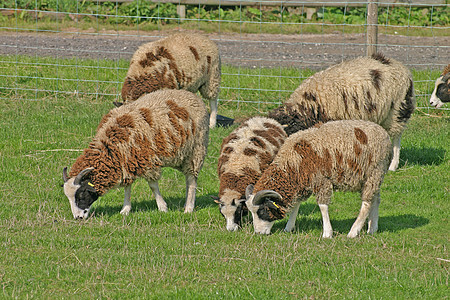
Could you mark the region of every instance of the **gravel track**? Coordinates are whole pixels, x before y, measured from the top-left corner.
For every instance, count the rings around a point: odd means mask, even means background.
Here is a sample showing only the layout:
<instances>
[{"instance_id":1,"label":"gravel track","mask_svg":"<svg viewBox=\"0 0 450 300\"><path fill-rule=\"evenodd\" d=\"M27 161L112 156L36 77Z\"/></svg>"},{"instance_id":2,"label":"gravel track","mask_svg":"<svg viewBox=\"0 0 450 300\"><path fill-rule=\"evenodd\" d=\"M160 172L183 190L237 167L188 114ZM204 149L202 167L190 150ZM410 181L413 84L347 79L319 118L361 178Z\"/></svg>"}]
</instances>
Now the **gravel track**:
<instances>
[{"instance_id":1,"label":"gravel track","mask_svg":"<svg viewBox=\"0 0 450 300\"><path fill-rule=\"evenodd\" d=\"M219 47L224 64L254 68L263 67L275 68L280 66L307 67L314 69L322 69L338 62L365 54L365 34L314 34L292 35L270 34L234 34L222 33L220 34L209 34L210 38L216 41ZM161 32L113 32L103 31L99 33L87 31L82 32L75 30L57 33L40 33L0 32L0 55L20 55L43 56L59 58L74 57L96 59L130 59L137 47L143 43L157 39L161 37ZM388 56L399 60L411 67L418 69L440 69L450 61L450 37L411 37L392 35L379 35L378 50Z\"/></svg>"}]
</instances>

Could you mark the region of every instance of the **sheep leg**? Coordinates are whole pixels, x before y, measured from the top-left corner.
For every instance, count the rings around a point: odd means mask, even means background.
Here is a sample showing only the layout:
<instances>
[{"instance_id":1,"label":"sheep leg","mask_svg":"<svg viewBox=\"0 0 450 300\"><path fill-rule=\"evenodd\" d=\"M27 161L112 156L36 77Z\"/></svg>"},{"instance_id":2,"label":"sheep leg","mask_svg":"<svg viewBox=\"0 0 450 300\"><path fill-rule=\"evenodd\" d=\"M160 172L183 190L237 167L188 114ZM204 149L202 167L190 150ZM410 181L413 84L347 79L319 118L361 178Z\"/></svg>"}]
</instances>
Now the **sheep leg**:
<instances>
[{"instance_id":1,"label":"sheep leg","mask_svg":"<svg viewBox=\"0 0 450 300\"><path fill-rule=\"evenodd\" d=\"M120 212L123 215L128 215L131 209L131 184L124 187L124 201L123 206Z\"/></svg>"},{"instance_id":2,"label":"sheep leg","mask_svg":"<svg viewBox=\"0 0 450 300\"><path fill-rule=\"evenodd\" d=\"M328 206L330 202L332 194L333 188L333 186L331 182L327 182L329 183L324 183L320 189L316 194L316 200L319 206L321 212L323 223L323 232L322 237L325 238L332 238L333 231L332 228L329 216L328 210Z\"/></svg>"},{"instance_id":3,"label":"sheep leg","mask_svg":"<svg viewBox=\"0 0 450 300\"><path fill-rule=\"evenodd\" d=\"M322 237L325 238L332 238L333 231L332 228L329 216L328 209L328 204L319 204L319 207L321 212L323 223L323 232Z\"/></svg>"},{"instance_id":4,"label":"sheep leg","mask_svg":"<svg viewBox=\"0 0 450 300\"><path fill-rule=\"evenodd\" d=\"M216 99L208 101L210 102L210 113L209 126L211 129L215 127L216 126L217 112L218 105L217 103L217 99Z\"/></svg>"},{"instance_id":5,"label":"sheep leg","mask_svg":"<svg viewBox=\"0 0 450 300\"><path fill-rule=\"evenodd\" d=\"M380 198L380 193L379 191L375 193L375 194L372 201L372 206L369 213L368 222L368 229L367 233L369 234L373 234L377 231L378 227L379 210Z\"/></svg>"},{"instance_id":6,"label":"sheep leg","mask_svg":"<svg viewBox=\"0 0 450 300\"><path fill-rule=\"evenodd\" d=\"M148 181L148 184L154 195L156 200L157 206L159 211L166 212L168 211L167 203L164 200L160 192L159 188L158 181Z\"/></svg>"},{"instance_id":7,"label":"sheep leg","mask_svg":"<svg viewBox=\"0 0 450 300\"><path fill-rule=\"evenodd\" d=\"M286 232L291 232L295 226L296 218L297 217L301 201L298 201L294 206L290 214L289 219L284 230Z\"/></svg>"},{"instance_id":8,"label":"sheep leg","mask_svg":"<svg viewBox=\"0 0 450 300\"><path fill-rule=\"evenodd\" d=\"M400 151L401 143L401 135L399 135L392 138L393 150L393 157L389 167L389 171L395 171L397 168L399 164Z\"/></svg>"},{"instance_id":9,"label":"sheep leg","mask_svg":"<svg viewBox=\"0 0 450 300\"><path fill-rule=\"evenodd\" d=\"M369 212L371 208L371 203L367 201L362 201L362 205L360 211L360 212L349 233L348 233L347 237L352 238L356 237L359 233L364 225L365 221L367 218L369 214Z\"/></svg>"},{"instance_id":10,"label":"sheep leg","mask_svg":"<svg viewBox=\"0 0 450 300\"><path fill-rule=\"evenodd\" d=\"M197 178L191 174L187 174L186 177L186 200L184 213L189 213L193 212L195 204L195 200L197 183Z\"/></svg>"},{"instance_id":11,"label":"sheep leg","mask_svg":"<svg viewBox=\"0 0 450 300\"><path fill-rule=\"evenodd\" d=\"M212 68L210 76L208 81L199 88L199 91L203 98L209 100L210 106L210 117L209 128L214 128L216 124L217 112L217 100L219 92L219 87L221 79L221 74L220 63L216 67Z\"/></svg>"}]
</instances>

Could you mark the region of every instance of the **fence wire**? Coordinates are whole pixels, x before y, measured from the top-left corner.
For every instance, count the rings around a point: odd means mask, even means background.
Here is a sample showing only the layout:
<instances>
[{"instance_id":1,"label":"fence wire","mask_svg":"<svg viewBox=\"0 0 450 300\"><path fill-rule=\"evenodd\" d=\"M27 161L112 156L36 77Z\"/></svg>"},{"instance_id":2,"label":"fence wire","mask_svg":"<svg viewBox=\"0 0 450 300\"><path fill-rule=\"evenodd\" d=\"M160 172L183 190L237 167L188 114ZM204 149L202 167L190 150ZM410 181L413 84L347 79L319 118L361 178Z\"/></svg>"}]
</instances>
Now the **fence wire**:
<instances>
[{"instance_id":1,"label":"fence wire","mask_svg":"<svg viewBox=\"0 0 450 300\"><path fill-rule=\"evenodd\" d=\"M253 6L245 6L245 1L237 1L235 6L223 6L219 0L218 5L208 6L200 3L184 6L176 4L141 1L123 4L118 1L112 1L106 4L101 1L76 1L54 0L56 6L52 9L43 7L41 1L16 1L0 3L0 99L18 99L39 100L51 97L81 97L106 98L114 101L119 100L121 87L132 55L139 45L155 40L177 31L192 31L204 33L218 44L223 64L221 91L218 100L234 103L238 106L242 103L249 103L258 105L280 103L287 99L300 83L315 72L345 60L366 54L366 2L335 2L332 9L328 3L295 2L289 0L289 6L285 6L285 2L252 1ZM415 78L415 87L419 108L429 109L428 100L433 89L435 80L450 61L450 28L448 22L442 23L443 14L450 14L449 4L413 4L385 3L378 8L379 21L377 50L388 56L401 61L411 69ZM415 24L417 8L428 23ZM339 17L332 14L338 9L343 13ZM399 7L403 7L403 15L394 10Z\"/></svg>"}]
</instances>

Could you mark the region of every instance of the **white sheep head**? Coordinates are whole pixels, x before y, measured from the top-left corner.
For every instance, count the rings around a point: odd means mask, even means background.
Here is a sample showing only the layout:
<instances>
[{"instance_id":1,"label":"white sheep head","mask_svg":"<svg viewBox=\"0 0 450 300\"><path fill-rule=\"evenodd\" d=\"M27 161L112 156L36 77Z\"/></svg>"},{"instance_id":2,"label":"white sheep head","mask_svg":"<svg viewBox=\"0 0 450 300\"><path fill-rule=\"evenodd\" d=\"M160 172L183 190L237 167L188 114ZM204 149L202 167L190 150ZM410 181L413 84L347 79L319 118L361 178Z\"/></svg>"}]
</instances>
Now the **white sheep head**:
<instances>
[{"instance_id":1,"label":"white sheep head","mask_svg":"<svg viewBox=\"0 0 450 300\"><path fill-rule=\"evenodd\" d=\"M248 211L245 205L245 199L239 199L235 198L231 199L225 199L217 197L212 197L215 202L219 205L219 210L226 220L226 227L228 231L237 231L241 227L242 217L248 213Z\"/></svg>"},{"instance_id":2,"label":"white sheep head","mask_svg":"<svg viewBox=\"0 0 450 300\"><path fill-rule=\"evenodd\" d=\"M99 197L99 195L93 184L88 180L87 175L95 168L89 168L85 169L79 173L76 177L68 178L67 173L67 167L63 168L64 192L67 197L68 197L72 212L75 219L86 219L89 213L90 207L95 200Z\"/></svg>"},{"instance_id":3,"label":"white sheep head","mask_svg":"<svg viewBox=\"0 0 450 300\"><path fill-rule=\"evenodd\" d=\"M450 72L446 74L441 76L436 80L435 84L435 88L431 96L430 101L430 105L439 108L444 105L445 102L450 102Z\"/></svg>"}]
</instances>

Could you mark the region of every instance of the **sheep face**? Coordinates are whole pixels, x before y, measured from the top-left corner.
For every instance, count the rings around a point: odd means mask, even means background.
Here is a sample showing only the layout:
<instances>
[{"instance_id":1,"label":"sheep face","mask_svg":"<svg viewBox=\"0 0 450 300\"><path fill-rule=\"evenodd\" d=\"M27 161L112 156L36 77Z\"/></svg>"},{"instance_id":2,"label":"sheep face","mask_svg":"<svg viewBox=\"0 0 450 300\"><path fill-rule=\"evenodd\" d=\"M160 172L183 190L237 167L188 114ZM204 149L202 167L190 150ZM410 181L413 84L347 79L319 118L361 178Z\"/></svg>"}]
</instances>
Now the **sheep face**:
<instances>
[{"instance_id":1,"label":"sheep face","mask_svg":"<svg viewBox=\"0 0 450 300\"><path fill-rule=\"evenodd\" d=\"M275 202L281 200L281 195L274 191L270 190L266 190L260 191L253 195L253 185L249 185L246 190L246 204L248 209L252 214L253 218L253 222L255 233L264 234L270 234L273 225L275 220L282 219L284 218L285 212L283 208Z\"/></svg>"},{"instance_id":2,"label":"sheep face","mask_svg":"<svg viewBox=\"0 0 450 300\"><path fill-rule=\"evenodd\" d=\"M430 101L430 105L439 108L445 103L443 102L450 102L450 73L448 73L438 78L435 83L435 88L431 96Z\"/></svg>"},{"instance_id":3,"label":"sheep face","mask_svg":"<svg viewBox=\"0 0 450 300\"><path fill-rule=\"evenodd\" d=\"M89 213L90 207L94 201L98 199L99 195L94 186L90 181L86 179L86 175L93 169L91 168L83 170L80 174L73 178L67 179L67 168L65 168L63 172L64 184L64 192L68 199L71 206L72 213L75 219L83 219L87 218Z\"/></svg>"},{"instance_id":4,"label":"sheep face","mask_svg":"<svg viewBox=\"0 0 450 300\"><path fill-rule=\"evenodd\" d=\"M219 199L221 200L216 199L215 201L219 206L220 211L226 220L226 227L228 231L237 231L241 225L242 217L248 214L248 210L245 204L246 199L233 199L230 201L224 201L224 199Z\"/></svg>"}]
</instances>

